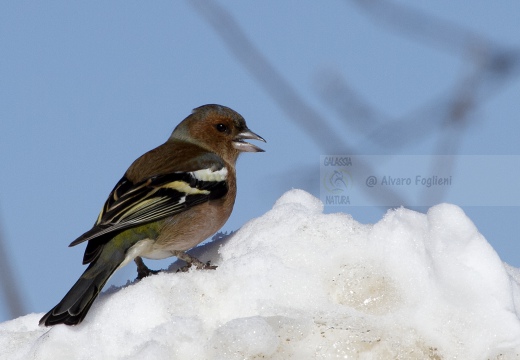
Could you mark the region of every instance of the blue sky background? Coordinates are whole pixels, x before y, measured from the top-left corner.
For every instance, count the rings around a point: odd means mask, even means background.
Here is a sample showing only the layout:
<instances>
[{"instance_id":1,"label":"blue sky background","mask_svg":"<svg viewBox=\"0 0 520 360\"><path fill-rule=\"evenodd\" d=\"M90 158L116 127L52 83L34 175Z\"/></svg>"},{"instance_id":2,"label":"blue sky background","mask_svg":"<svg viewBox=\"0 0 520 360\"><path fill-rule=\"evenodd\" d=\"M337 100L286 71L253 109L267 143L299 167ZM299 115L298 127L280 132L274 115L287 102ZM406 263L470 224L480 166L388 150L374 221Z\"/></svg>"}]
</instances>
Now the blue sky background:
<instances>
[{"instance_id":1,"label":"blue sky background","mask_svg":"<svg viewBox=\"0 0 520 360\"><path fill-rule=\"evenodd\" d=\"M196 107L208 103L221 103L243 114L250 128L268 140L263 154L243 154L238 163L238 196L233 215L222 230L231 231L267 211L281 194L292 188L301 188L320 196L320 155L339 153L414 155L443 154L485 155L520 155L520 86L518 66L520 2L511 0L495 3L479 0L466 3L443 0L432 2L399 1L479 34L501 49L516 50L516 72L508 73L492 92L494 96L478 104L462 126L442 127L442 113L464 78L476 72L477 59L486 59L487 50L476 43L458 42L458 33L447 27L448 37L436 31L436 41L430 42L417 31L398 31L351 1L274 1L250 2L240 1L217 2L229 13L253 45L307 106L279 106L290 100L276 83L249 70L207 21L200 2L178 2L96 1L4 2L0 14L0 226L12 271L22 294L24 312L46 312L58 302L84 270L81 262L84 245L68 249L67 244L92 226L109 192L135 158L164 142L176 125ZM520 204L506 207L473 206L463 208L505 262L520 268ZM347 103L329 93L339 81L354 90L347 99L364 99L379 120L375 122L361 112L337 111ZM326 212L346 211L363 224L378 221L387 209L375 206L326 208ZM135 278L135 266L128 266L113 277L111 284L122 284ZM471 191L488 193L518 190L518 186L503 188L486 182ZM319 114L307 131L297 119ZM514 184L520 177L519 167L504 171ZM0 322L10 318L3 297L0 301ZM231 23L212 9L206 15L225 24ZM172 261L148 262L151 268L165 267ZM254 53L246 52L243 59L255 62ZM330 145L315 140L330 137ZM446 195L435 202L450 201ZM428 26L428 22L418 21L418 26ZM397 125L390 120L405 118Z\"/></svg>"}]
</instances>

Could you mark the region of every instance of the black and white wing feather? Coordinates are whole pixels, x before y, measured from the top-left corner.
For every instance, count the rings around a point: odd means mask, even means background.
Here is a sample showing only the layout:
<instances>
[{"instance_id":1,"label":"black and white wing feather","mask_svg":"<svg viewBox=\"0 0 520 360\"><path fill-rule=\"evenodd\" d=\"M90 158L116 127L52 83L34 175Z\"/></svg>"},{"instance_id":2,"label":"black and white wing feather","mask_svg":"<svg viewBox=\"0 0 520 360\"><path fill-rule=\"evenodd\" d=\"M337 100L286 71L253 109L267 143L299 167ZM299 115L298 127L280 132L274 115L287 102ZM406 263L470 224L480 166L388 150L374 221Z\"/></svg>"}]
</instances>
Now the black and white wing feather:
<instances>
[{"instance_id":1,"label":"black and white wing feather","mask_svg":"<svg viewBox=\"0 0 520 360\"><path fill-rule=\"evenodd\" d=\"M74 240L69 246L74 246L85 241L89 241L83 261L84 264L90 263L99 255L100 246L117 234L127 229L163 219L179 213L201 203L224 196L228 192L227 177L227 168L223 166L219 169L203 169L190 172L175 172L167 174L154 176L137 183L132 182L124 176L116 185L106 201L93 228Z\"/></svg>"}]
</instances>

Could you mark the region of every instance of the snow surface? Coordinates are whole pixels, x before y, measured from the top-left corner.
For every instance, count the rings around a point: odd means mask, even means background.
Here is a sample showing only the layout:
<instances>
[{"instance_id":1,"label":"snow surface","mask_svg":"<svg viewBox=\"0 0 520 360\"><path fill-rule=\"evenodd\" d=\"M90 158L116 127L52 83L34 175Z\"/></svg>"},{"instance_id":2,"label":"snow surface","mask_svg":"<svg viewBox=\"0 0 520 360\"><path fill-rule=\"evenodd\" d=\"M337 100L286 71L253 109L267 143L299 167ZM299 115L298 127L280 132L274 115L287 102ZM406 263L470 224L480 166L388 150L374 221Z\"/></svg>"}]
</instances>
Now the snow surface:
<instances>
[{"instance_id":1,"label":"snow surface","mask_svg":"<svg viewBox=\"0 0 520 360\"><path fill-rule=\"evenodd\" d=\"M460 207L444 204L433 207L425 214L401 208L390 211L375 225L362 225L345 213L323 214L323 205L318 199L301 190L292 190L283 195L269 212L245 225L236 233L196 249L203 259L219 265L217 270L162 273L124 287L107 291L95 303L83 323L77 327L58 326L49 329L37 325L42 314L33 314L0 324L0 358L6 359L402 359L520 359L520 271L504 264Z\"/></svg>"}]
</instances>

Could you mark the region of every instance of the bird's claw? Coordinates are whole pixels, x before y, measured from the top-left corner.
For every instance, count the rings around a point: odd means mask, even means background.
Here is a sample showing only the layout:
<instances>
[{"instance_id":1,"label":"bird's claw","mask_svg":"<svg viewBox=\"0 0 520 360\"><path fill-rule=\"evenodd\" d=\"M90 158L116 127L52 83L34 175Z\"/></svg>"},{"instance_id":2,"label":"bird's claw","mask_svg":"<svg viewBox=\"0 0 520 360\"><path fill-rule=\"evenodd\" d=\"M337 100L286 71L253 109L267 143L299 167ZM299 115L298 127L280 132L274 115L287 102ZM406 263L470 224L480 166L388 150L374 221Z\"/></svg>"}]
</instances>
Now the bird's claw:
<instances>
[{"instance_id":1,"label":"bird's claw","mask_svg":"<svg viewBox=\"0 0 520 360\"><path fill-rule=\"evenodd\" d=\"M137 279L140 280L148 276L157 274L161 271L156 270L152 270L147 267L144 263L141 257L136 257L134 260L137 266Z\"/></svg>"}]
</instances>

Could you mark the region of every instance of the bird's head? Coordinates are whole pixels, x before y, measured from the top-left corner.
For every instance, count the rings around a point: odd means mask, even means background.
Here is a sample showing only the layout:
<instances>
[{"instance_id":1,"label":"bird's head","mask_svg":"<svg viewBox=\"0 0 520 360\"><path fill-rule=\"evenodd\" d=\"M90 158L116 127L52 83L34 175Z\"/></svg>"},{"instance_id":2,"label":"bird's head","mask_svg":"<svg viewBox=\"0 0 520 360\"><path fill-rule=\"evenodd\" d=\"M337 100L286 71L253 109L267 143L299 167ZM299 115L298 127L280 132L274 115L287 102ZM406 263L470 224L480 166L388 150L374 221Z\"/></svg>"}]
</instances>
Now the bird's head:
<instances>
[{"instance_id":1,"label":"bird's head","mask_svg":"<svg viewBox=\"0 0 520 360\"><path fill-rule=\"evenodd\" d=\"M243 117L232 109L219 105L211 104L201 106L193 110L192 114L182 121L174 130L170 138L190 142L216 153L229 162L234 163L241 152L263 152L264 150L243 140L251 139L266 142L263 138L249 130Z\"/></svg>"}]
</instances>

